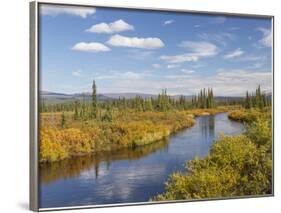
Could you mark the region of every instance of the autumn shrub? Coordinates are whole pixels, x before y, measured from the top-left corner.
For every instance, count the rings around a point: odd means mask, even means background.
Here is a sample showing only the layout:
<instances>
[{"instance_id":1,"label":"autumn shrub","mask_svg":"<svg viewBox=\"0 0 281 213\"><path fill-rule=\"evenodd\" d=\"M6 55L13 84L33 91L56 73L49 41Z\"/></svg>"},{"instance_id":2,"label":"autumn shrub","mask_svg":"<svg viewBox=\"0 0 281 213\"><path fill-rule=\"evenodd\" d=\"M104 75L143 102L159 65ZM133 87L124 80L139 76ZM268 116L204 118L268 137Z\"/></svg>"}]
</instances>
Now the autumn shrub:
<instances>
[{"instance_id":1,"label":"autumn shrub","mask_svg":"<svg viewBox=\"0 0 281 213\"><path fill-rule=\"evenodd\" d=\"M54 118L52 114L49 114L42 116L42 130L40 134L40 161L44 162L48 161L51 162L78 155L88 154L92 152L109 151L127 147L133 148L156 142L181 129L190 127L195 124L194 116L190 112L180 111L170 112L129 112L124 115L119 114L115 115L113 121L95 120L95 119L86 121L70 120L72 116L67 113L68 127L62 128L57 119L59 115L58 113ZM51 121L47 119L51 119L55 118L55 122L51 126Z\"/></svg>"},{"instance_id":2,"label":"autumn shrub","mask_svg":"<svg viewBox=\"0 0 281 213\"><path fill-rule=\"evenodd\" d=\"M79 129L71 128L67 129L64 129L60 131L59 130L58 138L57 139L59 143L63 144L63 145L69 154L70 155L80 154L87 153L91 152L91 140L90 135L86 132Z\"/></svg>"},{"instance_id":3,"label":"autumn shrub","mask_svg":"<svg viewBox=\"0 0 281 213\"><path fill-rule=\"evenodd\" d=\"M272 165L271 146L272 142L271 127L266 119L258 119L247 126L245 134L234 136L226 136L222 135L218 141L214 143L208 156L202 159L197 159L187 162L186 172L177 172L171 175L165 185L166 191L151 199L160 201L165 200L200 199L203 198L213 198L255 195L272 194Z\"/></svg>"},{"instance_id":4,"label":"autumn shrub","mask_svg":"<svg viewBox=\"0 0 281 213\"><path fill-rule=\"evenodd\" d=\"M239 121L246 121L247 119L246 120L247 116L247 112L246 114L245 110L235 110L233 111L232 111L228 113L228 117L232 120Z\"/></svg>"},{"instance_id":5,"label":"autumn shrub","mask_svg":"<svg viewBox=\"0 0 281 213\"><path fill-rule=\"evenodd\" d=\"M271 123L267 120L260 118L259 118L255 121L245 126L247 131L245 133L247 136L249 138L254 142L259 145L271 144L272 138Z\"/></svg>"},{"instance_id":6,"label":"autumn shrub","mask_svg":"<svg viewBox=\"0 0 281 213\"><path fill-rule=\"evenodd\" d=\"M244 109L239 109L231 111L228 114L229 119L242 122L250 123L262 118L263 119L271 120L271 108L264 108L263 110L252 108L248 110Z\"/></svg>"},{"instance_id":7,"label":"autumn shrub","mask_svg":"<svg viewBox=\"0 0 281 213\"><path fill-rule=\"evenodd\" d=\"M57 134L58 132L56 130L48 128L44 128L40 130L40 162L50 162L64 159L68 157L69 155L67 151L62 144L57 139Z\"/></svg>"}]
</instances>

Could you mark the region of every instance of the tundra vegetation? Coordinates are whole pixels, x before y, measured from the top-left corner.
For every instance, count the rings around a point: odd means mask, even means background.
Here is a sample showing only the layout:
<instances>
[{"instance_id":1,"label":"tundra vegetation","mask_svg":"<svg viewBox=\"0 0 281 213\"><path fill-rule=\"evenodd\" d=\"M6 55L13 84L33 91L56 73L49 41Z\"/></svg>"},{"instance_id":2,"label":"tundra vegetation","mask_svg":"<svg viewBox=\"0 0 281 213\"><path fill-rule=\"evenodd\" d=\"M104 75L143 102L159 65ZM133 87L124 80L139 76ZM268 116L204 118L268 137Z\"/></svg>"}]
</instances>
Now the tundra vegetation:
<instances>
[{"instance_id":1,"label":"tundra vegetation","mask_svg":"<svg viewBox=\"0 0 281 213\"><path fill-rule=\"evenodd\" d=\"M166 191L151 199L156 201L171 200L194 199L214 198L240 196L263 195L272 193L272 134L271 101L262 94L259 86L255 94L250 95L247 91L244 103L240 104L244 107L230 111L228 115L230 119L245 123L246 129L244 133L236 136L226 136L222 134L218 140L213 145L210 152L205 158L201 159L197 158L186 163L186 172L174 172L165 184Z\"/></svg>"},{"instance_id":2,"label":"tundra vegetation","mask_svg":"<svg viewBox=\"0 0 281 213\"><path fill-rule=\"evenodd\" d=\"M116 152L120 149L134 150L145 145L162 141L168 136L184 128L188 128L195 124L195 116L209 115L227 111L230 119L245 123L246 129L244 133L236 136L227 136L223 135L214 143L208 156L202 159L197 158L186 163L186 172L177 172L171 175L165 185L167 191L152 198L152 200L173 200L239 196L261 194L270 194L272 190L272 138L271 115L271 98L262 93L259 86L253 94L246 92L245 98L219 101L215 99L212 88L203 89L196 95L189 99L184 96L173 98L164 90L158 96L151 98L140 97L111 99L102 101L98 100L97 87L93 80L91 100L77 100L67 103L47 103L41 99L40 106L40 162L42 163L58 161L75 156L95 153Z\"/></svg>"},{"instance_id":3,"label":"tundra vegetation","mask_svg":"<svg viewBox=\"0 0 281 213\"><path fill-rule=\"evenodd\" d=\"M40 108L40 162L52 162L75 156L88 154L95 152L117 150L123 148L132 148L145 145L162 140L171 134L185 128L191 127L195 123L194 116L214 114L221 112L225 112L226 108L221 106L217 107L214 97L212 89L203 89L195 96L190 100L183 96L176 99L171 98L164 89L156 98L144 98L140 96L129 99L122 98L104 101L97 101L97 90L95 81L93 81L91 99L91 101L79 100L69 103L51 104L41 101Z\"/></svg>"},{"instance_id":4,"label":"tundra vegetation","mask_svg":"<svg viewBox=\"0 0 281 213\"><path fill-rule=\"evenodd\" d=\"M144 98L140 96L133 98L121 98L102 101L98 101L97 96L97 89L95 81L93 81L91 99L87 101L85 100L75 100L75 102L51 104L42 100L40 103L40 162L52 162L75 156L88 154L95 152L117 150L123 148L133 148L159 141L173 133L177 132L181 129L190 127L195 124L194 116L214 114L227 111L230 108L225 105L236 106L237 102L229 101L222 103L215 101L214 95L212 89L201 89L199 93L195 95L189 100L184 96L180 96L176 99L168 95L166 90L154 98ZM245 100L238 102L244 106L245 110L237 110L230 113L229 118L236 120L243 120L252 119L254 112L248 113L249 105L251 110L257 105L261 110L270 105L270 101L262 94L259 86L255 94L249 96L248 91Z\"/></svg>"}]
</instances>

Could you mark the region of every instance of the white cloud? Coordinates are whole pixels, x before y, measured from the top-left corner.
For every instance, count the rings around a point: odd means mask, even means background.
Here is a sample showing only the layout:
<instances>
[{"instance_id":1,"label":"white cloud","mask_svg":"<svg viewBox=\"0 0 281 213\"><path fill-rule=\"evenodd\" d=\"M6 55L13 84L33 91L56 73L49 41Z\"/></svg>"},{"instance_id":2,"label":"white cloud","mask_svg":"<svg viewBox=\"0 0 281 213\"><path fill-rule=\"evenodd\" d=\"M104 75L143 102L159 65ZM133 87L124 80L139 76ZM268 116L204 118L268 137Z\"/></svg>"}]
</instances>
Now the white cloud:
<instances>
[{"instance_id":1,"label":"white cloud","mask_svg":"<svg viewBox=\"0 0 281 213\"><path fill-rule=\"evenodd\" d=\"M108 24L106 23L102 23L91 26L90 28L86 30L87 32L100 33L104 33L109 34L121 32L125 31L129 31L134 30L134 26L131 25L127 23L121 19L114 22Z\"/></svg>"},{"instance_id":2,"label":"white cloud","mask_svg":"<svg viewBox=\"0 0 281 213\"><path fill-rule=\"evenodd\" d=\"M71 48L74 50L88 52L104 52L112 50L105 45L101 43L94 42L88 43L84 42L80 42L76 44Z\"/></svg>"},{"instance_id":3,"label":"white cloud","mask_svg":"<svg viewBox=\"0 0 281 213\"><path fill-rule=\"evenodd\" d=\"M82 75L82 71L80 70L75 70L77 71L73 71L72 74L73 76L80 77Z\"/></svg>"},{"instance_id":4,"label":"white cloud","mask_svg":"<svg viewBox=\"0 0 281 213\"><path fill-rule=\"evenodd\" d=\"M198 28L202 26L198 24L197 24L193 26L195 27L193 28Z\"/></svg>"},{"instance_id":5,"label":"white cloud","mask_svg":"<svg viewBox=\"0 0 281 213\"><path fill-rule=\"evenodd\" d=\"M260 44L266 47L271 47L272 45L272 31L269 29L263 28L259 28L257 29L263 33L263 38L260 40L259 41Z\"/></svg>"},{"instance_id":6,"label":"white cloud","mask_svg":"<svg viewBox=\"0 0 281 213\"><path fill-rule=\"evenodd\" d=\"M145 38L131 37L127 37L123 36L116 34L118 35L111 36L107 43L113 46L124 47L136 48L149 49L155 49L159 48L164 47L164 43L158 38Z\"/></svg>"},{"instance_id":7,"label":"white cloud","mask_svg":"<svg viewBox=\"0 0 281 213\"><path fill-rule=\"evenodd\" d=\"M199 42L189 41L182 41L179 46L185 48L190 51L194 53L195 55L200 56L212 56L216 55L218 50L216 45L209 42L203 41Z\"/></svg>"},{"instance_id":8,"label":"white cloud","mask_svg":"<svg viewBox=\"0 0 281 213\"><path fill-rule=\"evenodd\" d=\"M217 43L219 45L225 46L231 41L235 40L236 38L237 37L234 34L230 33L223 32L225 33L202 33L198 34L198 37L206 41L209 41Z\"/></svg>"},{"instance_id":9,"label":"white cloud","mask_svg":"<svg viewBox=\"0 0 281 213\"><path fill-rule=\"evenodd\" d=\"M137 60L145 60L149 57L151 57L154 53L154 52L150 50L136 49L129 49L127 50L129 54L128 57L129 55L129 57L134 59Z\"/></svg>"},{"instance_id":10,"label":"white cloud","mask_svg":"<svg viewBox=\"0 0 281 213\"><path fill-rule=\"evenodd\" d=\"M45 15L52 16L63 15L69 15L78 16L84 18L85 18L88 16L93 15L96 11L96 9L94 8L85 7L71 6L52 5L44 5L40 6L40 14Z\"/></svg>"},{"instance_id":11,"label":"white cloud","mask_svg":"<svg viewBox=\"0 0 281 213\"><path fill-rule=\"evenodd\" d=\"M159 64L152 64L152 67L156 69L162 68L161 67L161 65Z\"/></svg>"},{"instance_id":12,"label":"white cloud","mask_svg":"<svg viewBox=\"0 0 281 213\"><path fill-rule=\"evenodd\" d=\"M175 64L168 64L167 67L167 69L173 69L179 67L179 65Z\"/></svg>"},{"instance_id":13,"label":"white cloud","mask_svg":"<svg viewBox=\"0 0 281 213\"><path fill-rule=\"evenodd\" d=\"M231 95L244 95L246 90L250 91L254 91L257 86L261 85L262 89L267 91L271 91L272 82L271 77L272 79L272 73L270 72L262 72L243 70L232 70L228 71L226 70L224 71L218 72L217 75L212 78L211 81L215 88L216 88L217 92L224 90L225 93Z\"/></svg>"},{"instance_id":14,"label":"white cloud","mask_svg":"<svg viewBox=\"0 0 281 213\"><path fill-rule=\"evenodd\" d=\"M258 69L262 67L262 65L263 67L265 63L263 62L255 62L257 63L253 63L253 64L247 67L250 69Z\"/></svg>"},{"instance_id":15,"label":"white cloud","mask_svg":"<svg viewBox=\"0 0 281 213\"><path fill-rule=\"evenodd\" d=\"M182 79L186 78L186 75L180 74L176 74L172 75L165 75L164 78L167 79L171 79L175 80Z\"/></svg>"},{"instance_id":16,"label":"white cloud","mask_svg":"<svg viewBox=\"0 0 281 213\"><path fill-rule=\"evenodd\" d=\"M144 73L128 73L120 74L114 77L111 77L110 86L105 88L99 89L103 92L138 92L154 94L160 93L163 88L167 88L168 94L184 94L189 95L196 94L202 87L213 88L215 96L244 96L246 91L254 91L258 85L261 85L262 90L269 92L271 91L272 81L272 73L264 71L265 72L250 70L222 70L210 76L203 73L182 73L169 75L164 75L160 76L152 72L149 76Z\"/></svg>"},{"instance_id":17,"label":"white cloud","mask_svg":"<svg viewBox=\"0 0 281 213\"><path fill-rule=\"evenodd\" d=\"M249 62L258 61L265 61L266 60L266 56L260 56L250 55L246 55L239 59L241 61L251 61Z\"/></svg>"},{"instance_id":18,"label":"white cloud","mask_svg":"<svg viewBox=\"0 0 281 213\"><path fill-rule=\"evenodd\" d=\"M197 56L195 56L191 54L187 53L188 54L171 55L169 56L163 55L165 56L160 56L160 59L165 61L169 63L176 63L191 62L191 61L194 62L198 61L199 57Z\"/></svg>"},{"instance_id":19,"label":"white cloud","mask_svg":"<svg viewBox=\"0 0 281 213\"><path fill-rule=\"evenodd\" d=\"M218 50L217 46L209 42L202 41L198 42L190 41L182 41L179 46L185 48L189 52L187 53L175 55L165 56L167 55L161 56L160 55L160 59L165 61L169 63L177 63L190 62L194 62L198 61L201 57L209 57L213 56L217 54Z\"/></svg>"},{"instance_id":20,"label":"white cloud","mask_svg":"<svg viewBox=\"0 0 281 213\"><path fill-rule=\"evenodd\" d=\"M175 21L172 19L168 20L167 20L163 23L164 27L165 25L169 25L173 23Z\"/></svg>"},{"instance_id":21,"label":"white cloud","mask_svg":"<svg viewBox=\"0 0 281 213\"><path fill-rule=\"evenodd\" d=\"M194 70L185 69L181 69L181 73L182 72L186 74L191 74L195 72Z\"/></svg>"},{"instance_id":22,"label":"white cloud","mask_svg":"<svg viewBox=\"0 0 281 213\"><path fill-rule=\"evenodd\" d=\"M223 56L225 59L230 59L239 57L243 55L244 53L244 51L239 48L235 49L234 51L230 52Z\"/></svg>"},{"instance_id":23,"label":"white cloud","mask_svg":"<svg viewBox=\"0 0 281 213\"><path fill-rule=\"evenodd\" d=\"M115 72L111 72L108 74L96 76L95 79L100 80L121 80L119 79L128 80L137 80L142 78L143 74L141 73L132 72L132 71L123 72L113 71Z\"/></svg>"}]
</instances>

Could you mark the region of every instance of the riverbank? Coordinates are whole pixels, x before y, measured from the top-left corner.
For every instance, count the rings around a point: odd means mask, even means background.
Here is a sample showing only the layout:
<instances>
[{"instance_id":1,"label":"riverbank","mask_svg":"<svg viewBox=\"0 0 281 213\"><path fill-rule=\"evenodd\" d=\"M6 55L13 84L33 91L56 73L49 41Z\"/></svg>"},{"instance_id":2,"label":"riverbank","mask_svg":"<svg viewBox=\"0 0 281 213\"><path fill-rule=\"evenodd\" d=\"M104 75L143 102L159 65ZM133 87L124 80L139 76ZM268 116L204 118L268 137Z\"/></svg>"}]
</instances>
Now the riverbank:
<instances>
[{"instance_id":1,"label":"riverbank","mask_svg":"<svg viewBox=\"0 0 281 213\"><path fill-rule=\"evenodd\" d=\"M270 108L261 110L253 109L247 110L241 109L230 112L228 116L230 119L242 122L246 122L246 131L242 134L234 136L227 136L223 135L213 144L209 154L203 159L196 158L186 163L186 172L174 172L165 184L165 192L154 197L151 199L158 201L192 199L207 199L221 197L236 197L272 194L272 137L271 114Z\"/></svg>"},{"instance_id":2,"label":"riverbank","mask_svg":"<svg viewBox=\"0 0 281 213\"><path fill-rule=\"evenodd\" d=\"M40 163L58 161L75 156L88 154L96 152L108 151L112 151L124 148L132 148L145 145L159 141L176 132L182 129L192 127L195 123L194 117L220 113L228 110L225 108L218 108L214 109L195 109L187 111L159 112L118 112L114 114L114 118L111 122L95 120L79 121L73 119L73 115L70 113L66 114L65 119L65 128L60 128L59 123L60 113L42 113L40 123Z\"/></svg>"},{"instance_id":3,"label":"riverbank","mask_svg":"<svg viewBox=\"0 0 281 213\"><path fill-rule=\"evenodd\" d=\"M271 109L272 108L268 107L262 110L253 108L247 110L242 108L230 111L228 114L228 118L235 121L250 123L255 121L258 119L266 119L271 120Z\"/></svg>"}]
</instances>

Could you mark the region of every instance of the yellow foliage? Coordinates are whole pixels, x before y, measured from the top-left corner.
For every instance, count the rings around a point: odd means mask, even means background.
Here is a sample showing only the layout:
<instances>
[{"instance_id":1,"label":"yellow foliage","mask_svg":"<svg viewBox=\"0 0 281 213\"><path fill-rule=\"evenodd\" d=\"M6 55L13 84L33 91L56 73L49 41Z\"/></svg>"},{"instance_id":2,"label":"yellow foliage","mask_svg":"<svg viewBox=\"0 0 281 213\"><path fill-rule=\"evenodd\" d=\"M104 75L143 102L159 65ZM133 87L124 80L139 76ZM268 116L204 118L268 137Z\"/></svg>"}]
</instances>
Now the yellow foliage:
<instances>
[{"instance_id":1,"label":"yellow foliage","mask_svg":"<svg viewBox=\"0 0 281 213\"><path fill-rule=\"evenodd\" d=\"M195 122L193 115L187 112L137 112L130 112L129 115L123 116L119 115L118 119L112 122L94 120L85 122L83 121L74 121L72 122L68 121L69 125L69 128L59 128L59 125L57 121L58 113L55 117L51 114L45 114L40 118L45 121L41 123L42 127L40 133L40 162L50 162L59 160L77 155L81 155L93 152L114 150L126 147L135 147L144 145L158 141L168 136L168 135L181 129L191 127ZM55 121L51 126L51 120L54 119ZM67 119L71 119L69 115Z\"/></svg>"},{"instance_id":2,"label":"yellow foliage","mask_svg":"<svg viewBox=\"0 0 281 213\"><path fill-rule=\"evenodd\" d=\"M40 161L47 161L51 162L52 161L61 160L69 156L67 152L64 148L62 144L57 140L57 132L56 132L51 129L47 128L44 128L40 130Z\"/></svg>"},{"instance_id":3,"label":"yellow foliage","mask_svg":"<svg viewBox=\"0 0 281 213\"><path fill-rule=\"evenodd\" d=\"M188 162L186 174L177 172L171 175L166 184L166 191L153 198L155 200L174 200L224 197L257 195L268 194L272 194L272 132L270 122L270 112L263 112L255 110L235 110L229 115L238 120L250 122L247 126L246 131L243 135L231 136L226 136L222 135L218 141L213 144L209 155L202 159L195 159Z\"/></svg>"}]
</instances>

